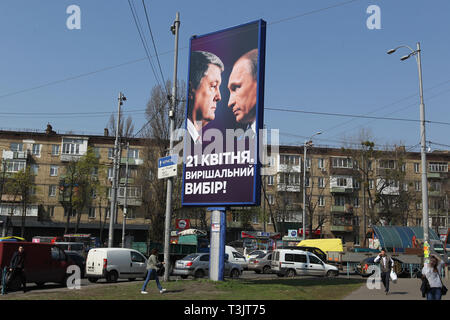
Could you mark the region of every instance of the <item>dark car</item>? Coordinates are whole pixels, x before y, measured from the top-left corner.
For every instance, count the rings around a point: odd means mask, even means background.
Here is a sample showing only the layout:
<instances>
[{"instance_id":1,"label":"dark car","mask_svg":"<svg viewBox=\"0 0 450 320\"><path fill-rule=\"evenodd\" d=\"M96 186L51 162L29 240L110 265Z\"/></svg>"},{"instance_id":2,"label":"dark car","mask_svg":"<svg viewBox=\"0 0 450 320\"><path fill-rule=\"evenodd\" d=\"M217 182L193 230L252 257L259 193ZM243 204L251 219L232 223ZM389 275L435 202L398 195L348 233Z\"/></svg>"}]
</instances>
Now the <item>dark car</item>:
<instances>
[{"instance_id":1,"label":"dark car","mask_svg":"<svg viewBox=\"0 0 450 320\"><path fill-rule=\"evenodd\" d=\"M84 257L79 254L78 252L70 251L65 251L66 254L71 261L80 268L81 274L81 278L84 278L85 274L86 265L86 261Z\"/></svg>"}]
</instances>

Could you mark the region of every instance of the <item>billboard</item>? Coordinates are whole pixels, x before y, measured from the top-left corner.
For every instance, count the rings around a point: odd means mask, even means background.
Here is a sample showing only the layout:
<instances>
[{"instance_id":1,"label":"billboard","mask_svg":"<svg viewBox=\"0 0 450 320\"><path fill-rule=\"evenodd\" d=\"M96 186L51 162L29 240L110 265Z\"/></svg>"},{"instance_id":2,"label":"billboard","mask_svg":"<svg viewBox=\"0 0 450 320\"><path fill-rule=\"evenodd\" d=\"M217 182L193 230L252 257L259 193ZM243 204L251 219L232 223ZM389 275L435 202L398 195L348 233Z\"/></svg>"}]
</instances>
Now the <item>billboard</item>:
<instances>
[{"instance_id":1,"label":"billboard","mask_svg":"<svg viewBox=\"0 0 450 320\"><path fill-rule=\"evenodd\" d=\"M260 188L259 129L263 127L265 48L266 24L262 19L253 22L201 36L193 36L190 40L190 48L185 125L182 200L182 206L248 206L260 204Z\"/></svg>"}]
</instances>

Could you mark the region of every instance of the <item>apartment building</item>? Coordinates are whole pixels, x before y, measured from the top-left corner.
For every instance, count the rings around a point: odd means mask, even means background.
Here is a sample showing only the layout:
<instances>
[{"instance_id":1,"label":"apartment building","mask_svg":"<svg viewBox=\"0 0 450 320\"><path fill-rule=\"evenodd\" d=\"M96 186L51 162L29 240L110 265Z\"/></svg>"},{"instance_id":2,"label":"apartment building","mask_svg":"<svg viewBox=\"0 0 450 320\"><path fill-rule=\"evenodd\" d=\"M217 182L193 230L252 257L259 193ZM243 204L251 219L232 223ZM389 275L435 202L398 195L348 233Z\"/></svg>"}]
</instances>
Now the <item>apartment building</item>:
<instances>
[{"instance_id":1,"label":"apartment building","mask_svg":"<svg viewBox=\"0 0 450 320\"><path fill-rule=\"evenodd\" d=\"M372 224L398 224L411 226L422 225L422 205L420 152L406 152L403 147L393 151L378 151L376 157L368 159L364 167L355 159L356 151L333 148L312 147L307 149L305 189L307 227L312 215L312 228L316 235L341 238L346 242L363 245L364 237L364 230ZM256 212L250 220L251 229L272 232L277 231L287 236L287 230L298 230L302 228L303 203L303 147L291 146L279 146L279 153L270 155L271 174L263 177L265 196L266 201L261 205L260 212ZM429 209L429 225L438 233L445 233L449 226L448 211L449 184L448 165L450 158L450 151L435 151L427 154ZM236 228L243 227L237 214L231 214L228 224ZM370 196L365 190L364 185L369 187ZM368 175L362 174L361 167ZM274 218L276 226L271 222Z\"/></svg>"},{"instance_id":2,"label":"apartment building","mask_svg":"<svg viewBox=\"0 0 450 320\"><path fill-rule=\"evenodd\" d=\"M2 160L0 175L0 184L4 184L8 177L28 166L35 176L34 181L35 187L32 192L36 201L28 206L26 213L25 236L29 241L34 236L54 235L61 236L66 226L67 215L71 214L69 230L71 234L75 229L76 218L77 214L75 210L64 209L62 196L60 191L61 183L66 173L66 167L69 162L80 159L87 151L90 146L99 160L99 168L91 174L96 176L105 193L97 194L92 194L92 204L82 212L78 229L78 233L90 233L95 236L103 235L103 241L108 237L109 225L114 146L115 138L108 135L106 128L104 136L68 134L56 134L49 125L45 132L0 131L0 149ZM122 146L120 160L120 184L118 190L118 211L114 221L114 241L117 245L121 240L125 194L127 189L127 202L126 235L133 237L134 241L145 241L148 233L148 221L142 211L142 191L140 186L135 184L139 166L144 162L144 140L129 138L129 150ZM1 191L0 218L5 225L4 232L18 234L21 226L22 207L19 198ZM126 186L125 169L128 160L128 180Z\"/></svg>"}]
</instances>

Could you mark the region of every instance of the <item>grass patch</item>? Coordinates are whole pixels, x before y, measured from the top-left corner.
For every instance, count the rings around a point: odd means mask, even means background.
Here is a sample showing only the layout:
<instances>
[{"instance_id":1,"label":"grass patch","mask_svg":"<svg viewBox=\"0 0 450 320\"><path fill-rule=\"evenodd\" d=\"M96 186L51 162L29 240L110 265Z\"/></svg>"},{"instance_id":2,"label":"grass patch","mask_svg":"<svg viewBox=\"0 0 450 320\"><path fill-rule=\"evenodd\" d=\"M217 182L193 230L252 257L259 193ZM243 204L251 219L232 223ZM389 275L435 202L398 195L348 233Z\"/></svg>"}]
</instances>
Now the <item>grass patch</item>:
<instances>
[{"instance_id":1,"label":"grass patch","mask_svg":"<svg viewBox=\"0 0 450 320\"><path fill-rule=\"evenodd\" d=\"M343 298L360 287L364 280L346 279L326 279L321 278L311 279L300 279L234 280L227 280L223 282L216 282L204 279L200 280L173 281L161 284L168 290L162 295L157 289L154 281L150 281L147 288L148 294L143 296L140 292L143 281L125 282L114 284L98 284L94 286L83 287L79 290L59 289L49 289L50 292L35 292L31 291L24 294L20 292L1 296L0 300L338 300Z\"/></svg>"}]
</instances>

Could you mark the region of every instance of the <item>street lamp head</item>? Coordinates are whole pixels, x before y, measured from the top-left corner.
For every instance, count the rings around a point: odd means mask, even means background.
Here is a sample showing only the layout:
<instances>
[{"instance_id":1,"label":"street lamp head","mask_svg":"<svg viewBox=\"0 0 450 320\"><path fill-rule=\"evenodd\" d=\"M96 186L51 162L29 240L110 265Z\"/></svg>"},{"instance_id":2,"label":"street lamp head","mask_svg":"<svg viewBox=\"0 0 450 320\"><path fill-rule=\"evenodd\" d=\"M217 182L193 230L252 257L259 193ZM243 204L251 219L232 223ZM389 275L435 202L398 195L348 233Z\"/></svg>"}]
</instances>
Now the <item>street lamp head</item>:
<instances>
[{"instance_id":1,"label":"street lamp head","mask_svg":"<svg viewBox=\"0 0 450 320\"><path fill-rule=\"evenodd\" d=\"M391 50L387 51L387 54L391 54L395 52L397 50L395 49L389 49Z\"/></svg>"},{"instance_id":2,"label":"street lamp head","mask_svg":"<svg viewBox=\"0 0 450 320\"><path fill-rule=\"evenodd\" d=\"M409 58L410 56L411 55L407 55L402 57L401 56L400 60L403 61Z\"/></svg>"}]
</instances>

